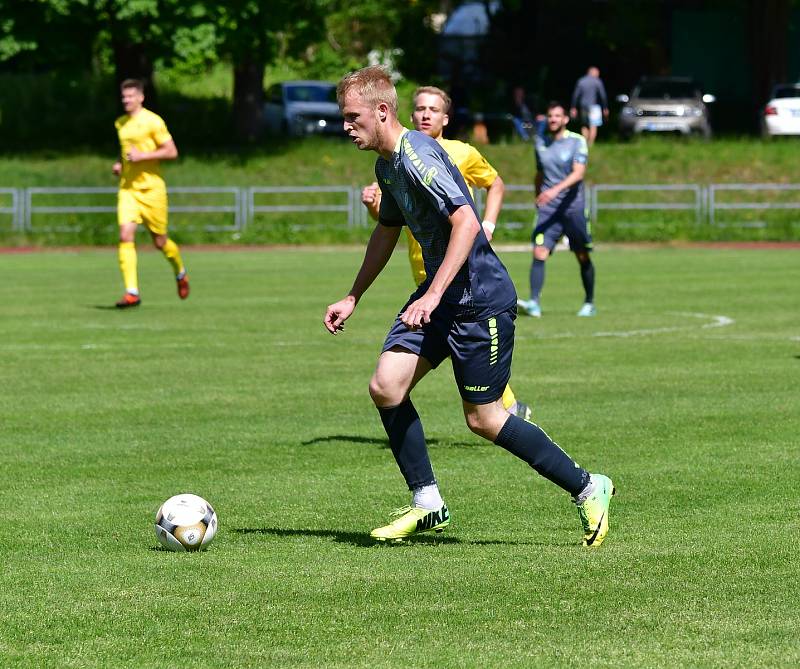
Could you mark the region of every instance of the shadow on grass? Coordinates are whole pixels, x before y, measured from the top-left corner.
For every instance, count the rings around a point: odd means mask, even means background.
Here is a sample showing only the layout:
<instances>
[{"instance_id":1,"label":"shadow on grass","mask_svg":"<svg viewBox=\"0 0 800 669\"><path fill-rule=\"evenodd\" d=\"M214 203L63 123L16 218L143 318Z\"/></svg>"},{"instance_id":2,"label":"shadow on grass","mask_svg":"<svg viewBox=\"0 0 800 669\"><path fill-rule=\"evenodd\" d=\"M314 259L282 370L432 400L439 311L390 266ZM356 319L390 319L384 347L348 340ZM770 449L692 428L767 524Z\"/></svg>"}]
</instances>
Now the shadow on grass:
<instances>
[{"instance_id":1,"label":"shadow on grass","mask_svg":"<svg viewBox=\"0 0 800 669\"><path fill-rule=\"evenodd\" d=\"M389 448L388 439L353 435L325 435L301 442L301 445L310 445L319 443L336 442L340 441L361 444L371 444L378 445L384 448ZM450 446L459 447L468 447L473 448L480 445L480 442L453 442L449 441L443 442L436 438L426 438L426 444L434 446L444 443Z\"/></svg>"},{"instance_id":2,"label":"shadow on grass","mask_svg":"<svg viewBox=\"0 0 800 669\"><path fill-rule=\"evenodd\" d=\"M360 547L371 547L382 544L370 538L368 534L363 532L352 532L340 530L310 529L280 528L233 528L233 532L244 535L268 535L280 537L314 537L331 539L340 543L344 543ZM415 544L432 545L461 545L484 546L503 545L507 546L528 545L535 545L535 542L527 542L496 540L463 540L456 537L446 536L421 535L400 544L385 544L391 546Z\"/></svg>"}]
</instances>

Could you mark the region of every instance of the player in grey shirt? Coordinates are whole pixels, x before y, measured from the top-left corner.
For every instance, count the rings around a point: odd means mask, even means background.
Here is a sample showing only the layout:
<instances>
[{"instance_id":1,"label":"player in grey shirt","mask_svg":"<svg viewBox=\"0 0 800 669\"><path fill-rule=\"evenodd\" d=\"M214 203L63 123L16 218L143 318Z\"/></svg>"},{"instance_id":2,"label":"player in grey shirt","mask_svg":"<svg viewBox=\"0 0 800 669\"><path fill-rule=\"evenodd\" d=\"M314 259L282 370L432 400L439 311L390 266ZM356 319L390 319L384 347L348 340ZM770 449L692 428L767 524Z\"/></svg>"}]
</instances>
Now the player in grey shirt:
<instances>
[{"instance_id":1,"label":"player in grey shirt","mask_svg":"<svg viewBox=\"0 0 800 669\"><path fill-rule=\"evenodd\" d=\"M545 262L562 236L566 236L579 264L581 277L585 293L584 303L577 315L583 317L595 315L594 294L594 267L589 254L592 248L592 238L585 210L585 201L583 180L588 161L588 150L585 138L566 129L568 118L561 103L551 102L547 110L548 132L535 138L535 145L537 169L536 178L536 202L538 209L536 224L532 237L533 245L533 261L530 272L530 300L518 300L518 305L522 313L535 317L541 317L540 298L545 276Z\"/></svg>"},{"instance_id":2,"label":"player in grey shirt","mask_svg":"<svg viewBox=\"0 0 800 669\"><path fill-rule=\"evenodd\" d=\"M608 118L609 113L607 95L597 67L588 67L587 73L576 82L571 103L570 115L573 119L577 118L580 112L581 131L590 146L594 143L597 133L597 128L603 124L603 120Z\"/></svg>"},{"instance_id":3,"label":"player in grey shirt","mask_svg":"<svg viewBox=\"0 0 800 669\"><path fill-rule=\"evenodd\" d=\"M388 524L371 530L370 536L378 541L397 543L424 532L442 532L452 521L434 476L419 415L410 396L415 386L428 372L450 357L467 425L475 433L509 451L572 496L580 512L584 546L599 546L608 531L608 507L615 487L609 477L589 473L578 465L537 426L505 411L501 398L509 377L514 343L515 293L509 276L487 241L463 177L440 144L423 133L405 130L397 119L397 94L386 71L379 67L368 67L346 76L337 87L337 98L344 117L344 129L358 149L377 151L376 175L383 194L378 220L352 288L344 298L328 306L324 320L325 328L333 335L340 333L362 296L388 262L404 224L409 225L422 248L427 278L398 313L386 338L369 389L385 429L393 455L412 495L411 504L393 513Z\"/></svg>"}]
</instances>

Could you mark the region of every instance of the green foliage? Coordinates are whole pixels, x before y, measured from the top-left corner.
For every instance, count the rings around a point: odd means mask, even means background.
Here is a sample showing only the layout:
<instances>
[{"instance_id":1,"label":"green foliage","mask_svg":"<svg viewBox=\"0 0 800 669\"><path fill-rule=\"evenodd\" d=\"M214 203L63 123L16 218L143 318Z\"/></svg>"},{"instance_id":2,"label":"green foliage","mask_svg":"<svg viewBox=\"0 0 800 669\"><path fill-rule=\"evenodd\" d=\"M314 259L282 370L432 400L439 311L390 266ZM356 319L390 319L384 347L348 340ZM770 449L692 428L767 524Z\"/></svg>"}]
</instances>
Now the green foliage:
<instances>
[{"instance_id":1,"label":"green foliage","mask_svg":"<svg viewBox=\"0 0 800 669\"><path fill-rule=\"evenodd\" d=\"M124 313L109 307L122 291L113 249L8 255L0 263L0 297L4 318L0 351L6 383L0 384L0 540L5 560L0 575L0 664L4 667L191 667L395 668L412 664L443 669L546 668L592 664L617 667L798 667L795 531L798 509L797 423L800 407L797 383L796 251L734 251L608 248L596 253L599 316L576 320L581 288L573 259L557 254L549 261L544 319L517 319L513 385L518 397L533 404L535 418L578 462L611 475L620 491L612 504L610 537L597 552L580 548L578 516L568 497L510 454L468 432L449 369L434 371L414 389L434 467L454 522L438 542L429 537L401 547L373 546L366 533L409 498L366 390L387 326L412 287L405 256L397 253L340 335L330 338L320 324L325 307L349 288L361 250L211 252L184 248L194 290L187 302L178 301L168 266L158 252L139 253L143 307ZM164 499L185 490L207 496L219 514L220 530L208 552L176 555L158 550L151 522ZM502 254L515 279L526 285L530 254ZM726 315L735 322L716 329L696 314Z\"/></svg>"}]
</instances>

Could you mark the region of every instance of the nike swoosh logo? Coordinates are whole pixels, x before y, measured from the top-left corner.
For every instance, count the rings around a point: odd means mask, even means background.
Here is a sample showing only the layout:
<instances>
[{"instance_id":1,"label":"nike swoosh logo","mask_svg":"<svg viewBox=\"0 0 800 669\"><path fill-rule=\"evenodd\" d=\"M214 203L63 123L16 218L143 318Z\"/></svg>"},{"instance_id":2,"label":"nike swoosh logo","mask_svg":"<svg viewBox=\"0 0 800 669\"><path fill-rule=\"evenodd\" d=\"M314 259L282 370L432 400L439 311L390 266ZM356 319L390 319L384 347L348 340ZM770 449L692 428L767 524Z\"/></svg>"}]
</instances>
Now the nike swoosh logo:
<instances>
[{"instance_id":1,"label":"nike swoosh logo","mask_svg":"<svg viewBox=\"0 0 800 669\"><path fill-rule=\"evenodd\" d=\"M602 525L603 520L605 516L605 511L600 519L596 528L592 536L587 541L587 546L592 545L596 539Z\"/></svg>"}]
</instances>

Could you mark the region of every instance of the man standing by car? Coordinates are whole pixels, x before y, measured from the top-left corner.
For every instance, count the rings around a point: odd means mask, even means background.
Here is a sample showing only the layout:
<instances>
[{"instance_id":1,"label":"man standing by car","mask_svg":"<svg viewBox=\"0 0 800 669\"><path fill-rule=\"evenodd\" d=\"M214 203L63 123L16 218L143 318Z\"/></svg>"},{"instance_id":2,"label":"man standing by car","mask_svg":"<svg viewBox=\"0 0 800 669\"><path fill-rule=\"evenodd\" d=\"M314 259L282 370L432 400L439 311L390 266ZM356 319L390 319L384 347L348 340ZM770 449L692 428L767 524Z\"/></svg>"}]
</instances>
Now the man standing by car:
<instances>
[{"instance_id":1,"label":"man standing by car","mask_svg":"<svg viewBox=\"0 0 800 669\"><path fill-rule=\"evenodd\" d=\"M585 301L577 315L583 317L595 316L594 295L595 272L590 256L592 239L585 210L585 199L583 181L588 161L588 150L586 141L581 135L567 130L568 117L562 104L554 101L548 105L547 114L548 133L544 136L536 135L535 142L537 170L535 184L536 193L537 219L533 234L533 261L530 272L530 300L518 300L518 306L522 313L534 317L541 317L540 297L545 277L545 262L562 236L566 235L580 267L580 272L585 294Z\"/></svg>"},{"instance_id":2,"label":"man standing by car","mask_svg":"<svg viewBox=\"0 0 800 669\"><path fill-rule=\"evenodd\" d=\"M604 85L600 77L600 72L597 67L592 66L587 69L587 74L577 81L572 97L570 116L575 119L580 112L581 132L590 146L595 142L597 134L597 128L603 124L603 120L608 118L609 113L607 97Z\"/></svg>"}]
</instances>

